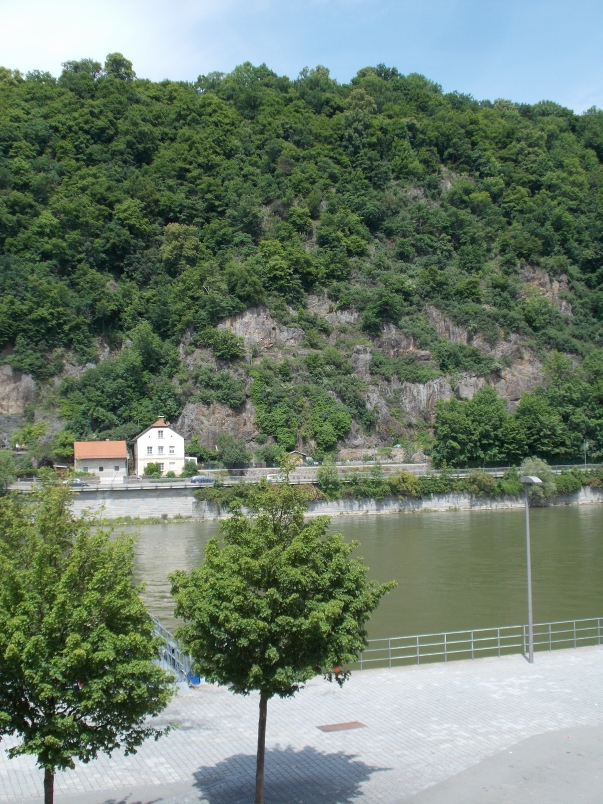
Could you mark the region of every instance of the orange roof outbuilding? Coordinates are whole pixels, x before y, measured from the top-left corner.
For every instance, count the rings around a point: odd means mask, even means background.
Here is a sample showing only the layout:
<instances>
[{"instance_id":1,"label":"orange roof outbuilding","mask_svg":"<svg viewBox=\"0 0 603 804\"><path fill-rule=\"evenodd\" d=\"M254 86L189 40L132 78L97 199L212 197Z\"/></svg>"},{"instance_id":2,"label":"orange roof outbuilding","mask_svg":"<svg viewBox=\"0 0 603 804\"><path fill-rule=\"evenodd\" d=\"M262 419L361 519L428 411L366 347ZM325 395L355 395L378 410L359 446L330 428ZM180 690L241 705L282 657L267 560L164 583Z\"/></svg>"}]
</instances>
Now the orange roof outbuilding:
<instances>
[{"instance_id":1,"label":"orange roof outbuilding","mask_svg":"<svg viewBox=\"0 0 603 804\"><path fill-rule=\"evenodd\" d=\"M105 441L79 442L74 442L74 459L79 460L112 459L128 459L126 441L110 441Z\"/></svg>"}]
</instances>

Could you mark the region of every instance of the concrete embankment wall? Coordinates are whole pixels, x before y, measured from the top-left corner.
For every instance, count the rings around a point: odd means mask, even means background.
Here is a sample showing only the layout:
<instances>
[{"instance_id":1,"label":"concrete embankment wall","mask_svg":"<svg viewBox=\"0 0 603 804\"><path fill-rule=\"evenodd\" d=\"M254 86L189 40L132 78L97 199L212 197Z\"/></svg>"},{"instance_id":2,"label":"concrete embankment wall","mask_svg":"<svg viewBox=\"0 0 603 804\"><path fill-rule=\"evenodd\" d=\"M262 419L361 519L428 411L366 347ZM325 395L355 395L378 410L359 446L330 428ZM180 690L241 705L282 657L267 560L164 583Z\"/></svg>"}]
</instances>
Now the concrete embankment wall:
<instances>
[{"instance_id":1,"label":"concrete embankment wall","mask_svg":"<svg viewBox=\"0 0 603 804\"><path fill-rule=\"evenodd\" d=\"M208 520L220 518L225 515L214 505L197 501L190 489L172 489L150 490L134 489L86 491L75 494L74 512L79 515L86 509L92 512L102 514L104 518L111 519L122 517L147 518L180 516L200 520ZM524 504L523 499L511 497L495 499L473 497L466 494L444 494L421 499L408 499L386 498L381 501L372 499L327 501L310 503L308 512L309 516L326 515L330 516L421 512L459 510L491 510L521 508ZM603 502L603 489L591 489L586 487L576 494L560 496L551 501L550 505L569 505L599 503Z\"/></svg>"}]
</instances>

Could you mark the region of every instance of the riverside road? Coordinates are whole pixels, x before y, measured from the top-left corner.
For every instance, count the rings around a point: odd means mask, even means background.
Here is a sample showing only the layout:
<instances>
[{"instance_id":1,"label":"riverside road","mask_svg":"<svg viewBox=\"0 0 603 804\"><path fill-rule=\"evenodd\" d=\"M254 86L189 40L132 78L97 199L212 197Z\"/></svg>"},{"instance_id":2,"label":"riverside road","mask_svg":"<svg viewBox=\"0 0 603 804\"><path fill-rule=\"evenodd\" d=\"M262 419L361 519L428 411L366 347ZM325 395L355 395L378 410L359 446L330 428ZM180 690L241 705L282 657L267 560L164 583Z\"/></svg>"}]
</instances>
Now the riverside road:
<instances>
[{"instance_id":1,"label":"riverside road","mask_svg":"<svg viewBox=\"0 0 603 804\"><path fill-rule=\"evenodd\" d=\"M342 689L317 677L295 699L270 701L268 710L266 804L489 804L543 802L550 804L599 804L603 799L603 649L596 647L537 654L533 666L517 655L451 663L356 672ZM56 804L244 804L253 800L257 704L256 697L243 698L208 684L192 692L184 688L161 717L161 724L179 726L157 742L146 743L134 757L117 753L58 775ZM0 801L41 803L41 775L30 757L8 760L3 752L0 756ZM357 728L322 731L319 726L356 723Z\"/></svg>"}]
</instances>

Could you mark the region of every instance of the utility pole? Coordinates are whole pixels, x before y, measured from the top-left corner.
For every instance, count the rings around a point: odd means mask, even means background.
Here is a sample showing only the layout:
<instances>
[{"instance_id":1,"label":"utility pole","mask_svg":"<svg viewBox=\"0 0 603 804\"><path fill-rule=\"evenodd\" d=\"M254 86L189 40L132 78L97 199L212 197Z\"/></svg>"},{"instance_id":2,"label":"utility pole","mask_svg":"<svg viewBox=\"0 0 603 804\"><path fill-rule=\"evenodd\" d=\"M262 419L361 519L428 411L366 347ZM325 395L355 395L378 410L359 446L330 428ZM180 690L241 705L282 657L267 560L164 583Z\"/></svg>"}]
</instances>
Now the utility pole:
<instances>
[{"instance_id":1,"label":"utility pole","mask_svg":"<svg viewBox=\"0 0 603 804\"><path fill-rule=\"evenodd\" d=\"M531 550L530 533L529 510L529 486L542 483L541 479L535 476L522 476L519 481L524 485L525 497L526 533L527 582L528 618L528 638L529 642L528 649L528 660L531 665L534 661L533 619L532 590L531 565Z\"/></svg>"}]
</instances>

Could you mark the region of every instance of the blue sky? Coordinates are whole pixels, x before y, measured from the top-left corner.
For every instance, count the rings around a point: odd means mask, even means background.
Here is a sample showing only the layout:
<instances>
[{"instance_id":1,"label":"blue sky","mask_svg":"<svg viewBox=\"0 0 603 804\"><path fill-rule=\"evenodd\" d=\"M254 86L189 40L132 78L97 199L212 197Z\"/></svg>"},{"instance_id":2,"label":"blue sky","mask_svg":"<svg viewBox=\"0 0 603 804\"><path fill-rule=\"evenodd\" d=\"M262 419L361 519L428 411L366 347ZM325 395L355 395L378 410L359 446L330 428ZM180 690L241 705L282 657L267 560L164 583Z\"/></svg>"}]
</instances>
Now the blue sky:
<instances>
[{"instance_id":1,"label":"blue sky","mask_svg":"<svg viewBox=\"0 0 603 804\"><path fill-rule=\"evenodd\" d=\"M23 70L40 69L59 74L61 61L89 57L102 61L108 52L120 51L133 61L138 75L158 80L165 78L193 80L200 74L215 70L227 72L242 61L264 62L278 73L295 77L304 66L326 65L340 82L348 81L361 67L381 63L397 67L402 73L419 72L442 85L445 91L459 90L480 99L506 98L523 102L550 99L581 112L593 105L603 107L603 0L371 0L139 0L0 0L0 65Z\"/></svg>"}]
</instances>

